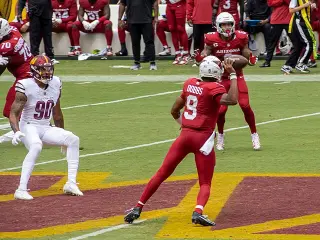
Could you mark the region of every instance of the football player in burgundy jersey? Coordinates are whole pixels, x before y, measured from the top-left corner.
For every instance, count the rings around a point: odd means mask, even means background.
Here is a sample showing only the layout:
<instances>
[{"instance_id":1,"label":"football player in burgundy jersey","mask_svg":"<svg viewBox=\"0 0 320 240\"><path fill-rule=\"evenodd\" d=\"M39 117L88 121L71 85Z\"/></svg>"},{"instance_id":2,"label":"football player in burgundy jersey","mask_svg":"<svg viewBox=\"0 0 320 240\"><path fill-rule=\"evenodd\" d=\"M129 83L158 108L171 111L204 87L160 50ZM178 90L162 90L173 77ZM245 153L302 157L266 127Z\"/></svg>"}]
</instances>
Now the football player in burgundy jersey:
<instances>
[{"instance_id":1,"label":"football player in burgundy jersey","mask_svg":"<svg viewBox=\"0 0 320 240\"><path fill-rule=\"evenodd\" d=\"M223 13L219 14L216 21L217 32L211 33L205 35L205 49L204 56L214 55L223 61L225 56L230 55L242 55L249 60L249 65L255 65L257 61L257 57L253 56L248 47L248 35L246 32L235 30L235 22L232 15L224 11ZM261 146L259 136L256 129L255 118L254 112L253 112L249 103L249 97L248 88L243 73L242 69L236 71L237 75L239 97L238 102L244 114L245 119L249 126L251 133L251 137L254 150L259 150ZM217 123L219 133L217 141L217 150L224 150L224 129L225 117L227 110L227 106L222 106L220 109L219 115ZM228 75L224 74L221 79L221 83L227 90L230 86L230 81ZM201 56L199 60L201 60Z\"/></svg>"},{"instance_id":2,"label":"football player in burgundy jersey","mask_svg":"<svg viewBox=\"0 0 320 240\"><path fill-rule=\"evenodd\" d=\"M29 63L32 58L33 57L29 48L18 29L12 26L10 26L7 20L0 18L0 63L0 68L1 66L0 75L6 69L14 76L15 82L9 90L6 97L6 102L3 111L3 115L7 118L9 118L11 106L14 101L15 97L15 86L18 81L22 79L30 77L30 67ZM0 143L12 140L12 132L11 132L0 137ZM7 59L7 61L1 61L1 59Z\"/></svg>"},{"instance_id":3,"label":"football player in burgundy jersey","mask_svg":"<svg viewBox=\"0 0 320 240\"><path fill-rule=\"evenodd\" d=\"M106 38L107 45L107 49L106 56L113 56L112 47L113 32L112 29L112 22L108 19L110 19L110 11L109 0L79 0L80 7L79 8L78 15L79 21L74 22L72 25L72 35L74 47L72 52L70 52L69 56L79 55L81 54L80 41L80 31L87 33L104 33ZM86 21L84 17L86 13L87 19Z\"/></svg>"},{"instance_id":4,"label":"football player in burgundy jersey","mask_svg":"<svg viewBox=\"0 0 320 240\"><path fill-rule=\"evenodd\" d=\"M52 31L57 33L66 32L67 32L70 40L70 44L71 48L69 53L68 54L73 51L73 47L71 46L74 46L72 35L72 24L75 20L76 22L77 14L77 5L76 0L52 0L53 15L52 22Z\"/></svg>"},{"instance_id":5,"label":"football player in burgundy jersey","mask_svg":"<svg viewBox=\"0 0 320 240\"><path fill-rule=\"evenodd\" d=\"M202 214L210 195L211 183L215 165L215 153L213 148L214 142L214 130L221 105L233 105L237 104L238 94L236 73L232 65L233 63L231 59L227 59L224 63L224 67L230 79L231 83L227 94L224 86L219 83L222 73L221 61L212 55L204 59L200 65L200 78L190 78L184 83L182 93L176 100L171 110L171 114L181 127L181 132L170 148L160 168L150 180L143 192L136 206L130 210L124 218L125 222L132 223L135 219L139 218L143 207L151 196L155 193L159 186L170 176L181 161L190 153L194 153L200 187L195 208L192 215L192 223L207 226L213 226L216 224ZM182 114L179 112L184 108Z\"/></svg>"}]
</instances>

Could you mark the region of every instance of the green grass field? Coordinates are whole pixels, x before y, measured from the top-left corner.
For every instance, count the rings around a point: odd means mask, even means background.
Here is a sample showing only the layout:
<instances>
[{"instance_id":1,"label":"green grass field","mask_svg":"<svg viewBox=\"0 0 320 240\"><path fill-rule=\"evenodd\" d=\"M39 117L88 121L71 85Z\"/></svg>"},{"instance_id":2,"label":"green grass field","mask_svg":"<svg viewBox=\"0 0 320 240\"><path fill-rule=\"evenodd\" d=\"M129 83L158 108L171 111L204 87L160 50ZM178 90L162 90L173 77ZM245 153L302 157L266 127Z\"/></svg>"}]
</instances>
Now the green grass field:
<instances>
[{"instance_id":1,"label":"green grass field","mask_svg":"<svg viewBox=\"0 0 320 240\"><path fill-rule=\"evenodd\" d=\"M156 143L161 141L173 139L179 135L179 127L170 115L170 108L179 92L158 96L153 94L180 90L182 85L175 82L146 82L137 84L94 82L87 84L79 84L75 82L64 82L61 107L66 108L73 106L84 105L79 107L64 110L65 127L80 136L82 149L80 153L80 172L107 172L111 174L103 183L145 180L151 177L160 165L171 143ZM246 125L239 106L230 107L227 114L226 129L236 128L226 133L225 151L216 153L217 157L216 173L287 174L319 174L319 141L320 131L319 127L320 117L320 82L305 82L301 81L284 84L274 84L278 82L248 82L251 104L255 114L257 123L264 123L258 127L263 151L252 151L250 133L248 129L237 129ZM182 239L181 234L176 236L167 234L163 228L171 214L152 218L139 224L104 233L89 239L139 239L168 238ZM55 67L57 75L76 75L80 78L85 75L97 75L138 74L125 69L112 69L111 65L128 65L132 62L87 61L83 62L65 61ZM15 147L8 143L0 144L0 171L20 166L26 153L23 144ZM166 75L170 74L197 75L197 69L189 66L176 67L170 66L168 62L159 62L159 72L151 72L145 68L139 74L144 75L149 74ZM188 156L175 171L174 176L184 176L197 173L192 156ZM100 226L57 235L40 237L36 239L67 239L97 231L104 228ZM66 172L66 163L62 161L36 166L33 172ZM279 74L279 83L283 80L278 68L283 62L274 61L271 69L247 68L246 74ZM59 148L45 147L37 163L63 158ZM5 98L5 94L11 83L3 82L0 77L0 108L2 109ZM184 210L188 223L194 206L195 196L188 208ZM216 206L208 204L206 208L210 218L210 211ZM105 104L111 101L132 98L131 100ZM231 236L222 239L246 239L241 237ZM0 125L7 124L7 119L0 119ZM186 228L195 229L200 229L189 224ZM269 239L257 236L249 239ZM133 98L146 95L151 96L138 99ZM319 73L319 69L315 69L312 73ZM0 134L4 134L7 130L0 130ZM9 172L20 172L19 168ZM99 105L89 105L95 103L106 103ZM133 206L138 199L132 199ZM150 144L150 146L139 146L143 144ZM133 149L123 149L131 146ZM86 183L80 182L80 187ZM102 205L101 208L111 207ZM212 239L219 239L212 235ZM204 237L200 235L197 239Z\"/></svg>"}]
</instances>

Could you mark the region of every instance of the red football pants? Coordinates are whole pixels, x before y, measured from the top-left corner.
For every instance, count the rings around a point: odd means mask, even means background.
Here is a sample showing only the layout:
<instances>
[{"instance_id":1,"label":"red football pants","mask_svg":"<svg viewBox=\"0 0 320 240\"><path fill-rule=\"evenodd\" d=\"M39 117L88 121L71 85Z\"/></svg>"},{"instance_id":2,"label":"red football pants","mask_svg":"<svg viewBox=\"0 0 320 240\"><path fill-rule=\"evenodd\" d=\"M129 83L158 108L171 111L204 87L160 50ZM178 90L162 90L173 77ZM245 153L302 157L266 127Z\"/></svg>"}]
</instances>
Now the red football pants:
<instances>
[{"instance_id":1,"label":"red football pants","mask_svg":"<svg viewBox=\"0 0 320 240\"><path fill-rule=\"evenodd\" d=\"M63 32L67 32L69 37L70 43L71 46L75 46L74 45L72 34L72 26L73 22L70 22L66 23L62 23L57 26L52 28L52 32L59 33Z\"/></svg>"},{"instance_id":2,"label":"red football pants","mask_svg":"<svg viewBox=\"0 0 320 240\"><path fill-rule=\"evenodd\" d=\"M244 76L238 76L237 82L238 86L238 102L244 114L245 119L248 124L250 128L251 133L255 133L256 131L255 117L254 113L251 108L249 101L249 96L248 89ZM221 105L219 112L219 114L217 124L218 128L218 132L222 134L224 129L225 120L225 116L228 108L226 105ZM231 81L229 80L223 80L219 83L224 86L228 93L230 86Z\"/></svg>"},{"instance_id":3,"label":"red football pants","mask_svg":"<svg viewBox=\"0 0 320 240\"><path fill-rule=\"evenodd\" d=\"M89 31L85 30L81 22L79 21L74 22L72 26L72 37L74 45L75 46L80 46L80 31L87 33L105 33L106 41L107 41L107 45L111 46L112 44L113 35L112 26L112 22L108 20L103 21L105 22L100 22L93 31Z\"/></svg>"},{"instance_id":4,"label":"red football pants","mask_svg":"<svg viewBox=\"0 0 320 240\"><path fill-rule=\"evenodd\" d=\"M167 5L166 12L167 22L169 30L171 33L172 37L172 41L176 51L180 50L179 49L179 42L185 51L188 51L188 38L185 27L186 19L186 4L184 3L176 3L178 4L171 5ZM178 48L175 47L178 46Z\"/></svg>"},{"instance_id":5,"label":"red football pants","mask_svg":"<svg viewBox=\"0 0 320 240\"><path fill-rule=\"evenodd\" d=\"M144 190L139 202L146 203L150 197L154 194L161 184L164 181L172 174L179 163L185 158L187 154L194 153L200 187L200 190L197 197L197 205L205 206L209 198L210 194L211 183L214 171L215 161L215 154L214 150L207 156L203 155L199 150L209 137L210 137L211 133L206 132L194 131L186 129L183 129L180 135L174 142L170 148L160 168L156 173L150 180Z\"/></svg>"}]
</instances>

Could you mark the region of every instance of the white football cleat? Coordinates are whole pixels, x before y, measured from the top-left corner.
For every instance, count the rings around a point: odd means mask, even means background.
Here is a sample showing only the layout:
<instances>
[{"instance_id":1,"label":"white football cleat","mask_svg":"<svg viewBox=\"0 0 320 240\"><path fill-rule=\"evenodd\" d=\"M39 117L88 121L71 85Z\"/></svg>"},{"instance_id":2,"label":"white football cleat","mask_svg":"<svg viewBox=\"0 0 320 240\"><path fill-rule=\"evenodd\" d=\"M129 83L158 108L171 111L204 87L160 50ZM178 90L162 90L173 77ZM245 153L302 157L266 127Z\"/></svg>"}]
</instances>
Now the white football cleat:
<instances>
[{"instance_id":1,"label":"white football cleat","mask_svg":"<svg viewBox=\"0 0 320 240\"><path fill-rule=\"evenodd\" d=\"M12 131L9 132L1 136L0 137L0 143L9 142L11 142L13 138L14 134L14 132Z\"/></svg>"},{"instance_id":2,"label":"white football cleat","mask_svg":"<svg viewBox=\"0 0 320 240\"><path fill-rule=\"evenodd\" d=\"M68 182L64 185L63 190L63 191L66 195L67 194L75 196L83 196L83 194L78 187L76 183Z\"/></svg>"},{"instance_id":3,"label":"white football cleat","mask_svg":"<svg viewBox=\"0 0 320 240\"><path fill-rule=\"evenodd\" d=\"M169 47L163 47L163 51L161 53L160 51L158 55L161 56L170 56L171 54L171 48Z\"/></svg>"},{"instance_id":4,"label":"white football cleat","mask_svg":"<svg viewBox=\"0 0 320 240\"><path fill-rule=\"evenodd\" d=\"M31 200L34 198L27 192L29 191L25 190L17 189L15 192L14 197L15 199L26 200Z\"/></svg>"},{"instance_id":5,"label":"white football cleat","mask_svg":"<svg viewBox=\"0 0 320 240\"><path fill-rule=\"evenodd\" d=\"M252 135L251 133L252 141L253 149L256 150L260 150L261 148L260 141L258 133L253 133Z\"/></svg>"},{"instance_id":6,"label":"white football cleat","mask_svg":"<svg viewBox=\"0 0 320 240\"><path fill-rule=\"evenodd\" d=\"M216 149L220 151L224 150L224 134L222 134L218 133L217 138L217 140Z\"/></svg>"}]
</instances>

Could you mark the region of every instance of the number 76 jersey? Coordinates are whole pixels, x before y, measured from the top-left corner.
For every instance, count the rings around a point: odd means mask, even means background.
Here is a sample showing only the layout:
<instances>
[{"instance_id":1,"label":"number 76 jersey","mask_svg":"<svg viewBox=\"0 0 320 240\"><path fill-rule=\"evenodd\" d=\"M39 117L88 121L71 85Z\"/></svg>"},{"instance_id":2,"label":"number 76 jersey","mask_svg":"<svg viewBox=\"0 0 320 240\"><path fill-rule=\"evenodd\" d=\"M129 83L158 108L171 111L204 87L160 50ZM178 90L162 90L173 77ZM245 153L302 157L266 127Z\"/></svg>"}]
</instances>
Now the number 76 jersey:
<instances>
[{"instance_id":1,"label":"number 76 jersey","mask_svg":"<svg viewBox=\"0 0 320 240\"><path fill-rule=\"evenodd\" d=\"M192 78L187 80L184 84L183 89L181 96L185 101L185 106L184 111L182 115L182 128L186 128L201 131L209 132L213 132L217 121L220 105L220 100L223 93L226 93L224 86L216 82L206 82L196 78Z\"/></svg>"},{"instance_id":2,"label":"number 76 jersey","mask_svg":"<svg viewBox=\"0 0 320 240\"><path fill-rule=\"evenodd\" d=\"M38 125L44 125L49 126L52 115L52 109L56 104L60 97L62 85L60 80L58 77L54 76L45 89L40 88L33 78L29 78L18 81L15 86L16 92L19 92L25 94L27 98L27 101L22 112L20 122Z\"/></svg>"}]
</instances>

